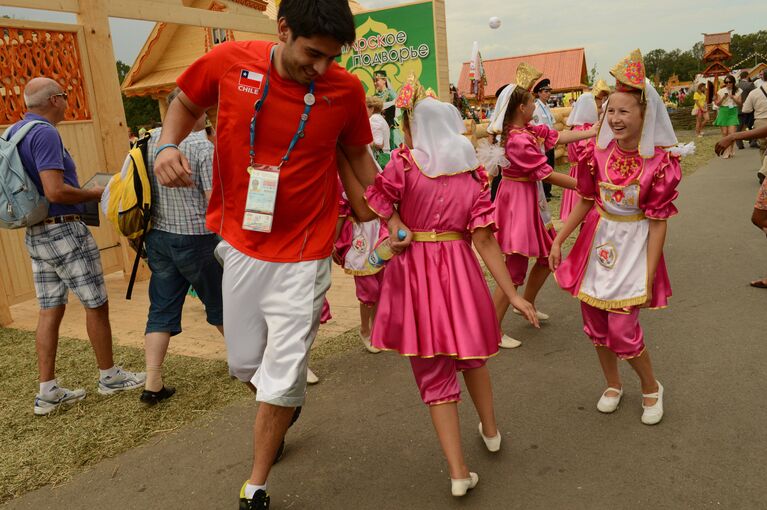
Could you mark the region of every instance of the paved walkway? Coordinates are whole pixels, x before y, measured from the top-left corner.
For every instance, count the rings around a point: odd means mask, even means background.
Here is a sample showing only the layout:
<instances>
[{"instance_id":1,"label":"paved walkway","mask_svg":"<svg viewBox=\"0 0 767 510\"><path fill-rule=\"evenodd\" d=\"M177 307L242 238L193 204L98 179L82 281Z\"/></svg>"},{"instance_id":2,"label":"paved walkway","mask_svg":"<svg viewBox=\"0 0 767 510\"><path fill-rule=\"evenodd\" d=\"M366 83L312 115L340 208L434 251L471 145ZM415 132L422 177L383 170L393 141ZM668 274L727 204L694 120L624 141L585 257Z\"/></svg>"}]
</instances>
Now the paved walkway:
<instances>
[{"instance_id":1,"label":"paved walkway","mask_svg":"<svg viewBox=\"0 0 767 510\"><path fill-rule=\"evenodd\" d=\"M460 406L468 465L482 477L478 488L459 502L448 495L448 475L425 408L420 402L406 361L390 354L371 355L359 350L330 358L316 368L324 380L311 390L303 416L289 434L287 456L274 470L270 488L273 509L441 509L445 508L578 509L763 509L767 450L764 362L767 352L764 323L767 291L747 287L749 279L767 275L767 240L749 222L756 191L757 152L740 151L733 160L716 160L681 183L680 215L671 222L666 254L675 294L669 310L643 313L643 322L658 376L667 389L667 415L660 426L642 426L638 381L624 365L627 396L615 415L599 415L594 406L604 386L593 351L582 332L577 302L548 283L538 305L553 316L549 324L535 332L509 313L505 329L526 340L522 348L503 352L490 363L495 385L497 412L504 435L503 451L494 456L485 451L476 432L476 419L468 402ZM7 504L6 509L96 509L100 508L235 509L237 492L249 472L253 404L239 404L143 447L103 462L58 489L45 488Z\"/></svg>"}]
</instances>

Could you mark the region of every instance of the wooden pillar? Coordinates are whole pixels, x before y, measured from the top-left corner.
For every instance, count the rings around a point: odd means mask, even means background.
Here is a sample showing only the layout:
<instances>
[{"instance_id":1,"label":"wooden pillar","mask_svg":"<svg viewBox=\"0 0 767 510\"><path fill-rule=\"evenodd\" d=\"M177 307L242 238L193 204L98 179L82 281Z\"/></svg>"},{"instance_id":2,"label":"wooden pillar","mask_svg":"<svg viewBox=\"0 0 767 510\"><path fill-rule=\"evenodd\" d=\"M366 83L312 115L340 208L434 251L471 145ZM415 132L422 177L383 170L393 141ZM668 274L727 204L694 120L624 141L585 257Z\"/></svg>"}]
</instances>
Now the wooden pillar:
<instances>
[{"instance_id":1,"label":"wooden pillar","mask_svg":"<svg viewBox=\"0 0 767 510\"><path fill-rule=\"evenodd\" d=\"M8 298L5 290L0 283L0 326L7 326L13 321L12 316L10 310L10 306Z\"/></svg>"},{"instance_id":2,"label":"wooden pillar","mask_svg":"<svg viewBox=\"0 0 767 510\"><path fill-rule=\"evenodd\" d=\"M96 104L93 110L97 112L101 143L104 149L107 170L113 174L121 169L126 153L126 138L127 126L116 68L108 15L105 4L102 0L79 0L78 23L82 25L92 85ZM124 274L129 277L135 254L129 247L125 239L121 237L120 241ZM150 271L142 261L138 279L147 279Z\"/></svg>"}]
</instances>

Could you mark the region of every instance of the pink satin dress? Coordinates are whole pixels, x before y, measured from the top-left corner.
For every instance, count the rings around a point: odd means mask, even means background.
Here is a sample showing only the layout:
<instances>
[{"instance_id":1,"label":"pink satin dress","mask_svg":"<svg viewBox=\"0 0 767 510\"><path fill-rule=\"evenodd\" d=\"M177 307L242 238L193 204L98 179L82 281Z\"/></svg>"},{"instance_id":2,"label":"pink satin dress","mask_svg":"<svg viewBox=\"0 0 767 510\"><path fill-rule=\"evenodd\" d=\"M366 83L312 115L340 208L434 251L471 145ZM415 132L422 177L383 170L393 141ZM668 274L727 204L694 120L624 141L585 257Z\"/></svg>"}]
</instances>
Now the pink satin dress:
<instances>
[{"instance_id":1,"label":"pink satin dress","mask_svg":"<svg viewBox=\"0 0 767 510\"><path fill-rule=\"evenodd\" d=\"M673 202L678 195L676 189L681 179L681 169L678 157L658 147L653 157L644 159L636 152L623 152L613 140L605 149L594 148L593 142L585 147L577 168L577 193L582 197L594 201L595 205L588 214L574 246L555 273L556 280L562 288L588 305L605 310L627 309L647 301L647 243L649 235L649 219L666 220L678 212ZM652 285L651 309L666 307L672 290L662 255Z\"/></svg>"},{"instance_id":2,"label":"pink satin dress","mask_svg":"<svg viewBox=\"0 0 767 510\"><path fill-rule=\"evenodd\" d=\"M471 232L478 228L495 228L494 211L484 170L430 178L420 171L413 158L419 153L405 148L393 151L391 161L364 194L371 209L384 218L389 218L397 204L400 218L412 231L431 232L460 232L464 239L436 242L414 242L402 253L393 257L387 264L371 340L376 348L396 351L402 355L423 357L448 356L458 359L479 359L491 357L498 352L500 332L491 297L483 272L471 246Z\"/></svg>"},{"instance_id":3,"label":"pink satin dress","mask_svg":"<svg viewBox=\"0 0 767 510\"><path fill-rule=\"evenodd\" d=\"M523 128L513 128L508 135L506 145L506 156L511 165L501 171L503 177L496 196L495 205L496 209L495 218L498 229L496 236L503 254L516 254L535 258L548 256L553 240L556 235L552 225L541 182L553 172L552 167L548 165L545 153L541 149L541 145L547 151L556 145L559 135L557 131L544 125L528 125Z\"/></svg>"}]
</instances>

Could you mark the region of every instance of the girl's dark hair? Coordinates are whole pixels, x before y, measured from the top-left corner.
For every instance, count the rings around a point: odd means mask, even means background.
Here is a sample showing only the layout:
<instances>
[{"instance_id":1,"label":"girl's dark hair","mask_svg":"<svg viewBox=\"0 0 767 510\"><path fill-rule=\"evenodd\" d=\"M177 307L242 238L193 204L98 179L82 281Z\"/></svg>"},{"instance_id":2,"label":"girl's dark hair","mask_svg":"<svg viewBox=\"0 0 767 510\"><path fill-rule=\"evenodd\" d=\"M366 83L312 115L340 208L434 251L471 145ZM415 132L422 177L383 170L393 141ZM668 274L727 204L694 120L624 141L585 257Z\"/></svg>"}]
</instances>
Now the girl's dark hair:
<instances>
[{"instance_id":1,"label":"girl's dark hair","mask_svg":"<svg viewBox=\"0 0 767 510\"><path fill-rule=\"evenodd\" d=\"M531 92L521 87L517 86L511 94L507 110L504 117L502 130L501 143L501 147L505 148L508 137L511 127L512 121L514 114L521 105L525 104L533 97Z\"/></svg>"},{"instance_id":2,"label":"girl's dark hair","mask_svg":"<svg viewBox=\"0 0 767 510\"><path fill-rule=\"evenodd\" d=\"M352 13L347 0L282 0L279 7L277 17L285 19L294 39L300 37L310 38L314 36L328 36L343 44L352 44L356 38L356 30Z\"/></svg>"}]
</instances>

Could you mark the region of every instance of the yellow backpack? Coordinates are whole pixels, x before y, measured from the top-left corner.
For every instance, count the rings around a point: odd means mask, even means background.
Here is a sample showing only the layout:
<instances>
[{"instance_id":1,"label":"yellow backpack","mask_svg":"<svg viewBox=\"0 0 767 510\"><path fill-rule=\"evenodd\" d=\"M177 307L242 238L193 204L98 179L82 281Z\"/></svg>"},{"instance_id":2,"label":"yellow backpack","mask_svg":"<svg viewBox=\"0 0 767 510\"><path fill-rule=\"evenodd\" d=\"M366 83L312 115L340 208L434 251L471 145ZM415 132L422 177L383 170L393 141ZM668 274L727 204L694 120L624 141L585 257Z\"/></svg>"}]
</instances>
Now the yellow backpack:
<instances>
[{"instance_id":1,"label":"yellow backpack","mask_svg":"<svg viewBox=\"0 0 767 510\"><path fill-rule=\"evenodd\" d=\"M101 199L101 207L107 219L115 225L122 236L126 237L135 251L136 255L127 292L126 299L130 299L138 268L139 262L143 252L144 239L151 226L151 188L150 181L147 171L147 159L148 143L151 136L148 132L145 136L135 142L127 156L120 172L112 176Z\"/></svg>"}]
</instances>

